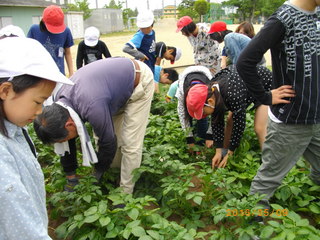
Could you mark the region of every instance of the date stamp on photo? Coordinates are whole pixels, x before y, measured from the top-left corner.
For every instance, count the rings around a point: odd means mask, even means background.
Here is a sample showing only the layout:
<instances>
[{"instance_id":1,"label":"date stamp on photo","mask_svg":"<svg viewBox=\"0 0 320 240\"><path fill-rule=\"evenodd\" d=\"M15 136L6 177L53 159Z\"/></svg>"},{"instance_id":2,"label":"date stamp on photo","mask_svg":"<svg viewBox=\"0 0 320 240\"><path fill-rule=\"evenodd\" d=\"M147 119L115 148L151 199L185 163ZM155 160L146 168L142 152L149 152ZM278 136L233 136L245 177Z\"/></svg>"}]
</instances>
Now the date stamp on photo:
<instances>
[{"instance_id":1,"label":"date stamp on photo","mask_svg":"<svg viewBox=\"0 0 320 240\"><path fill-rule=\"evenodd\" d=\"M226 209L226 214L227 218L229 216L241 216L266 216L264 217L271 216L269 217L275 216L279 216L277 217L283 216L287 216L289 212L288 209Z\"/></svg>"}]
</instances>

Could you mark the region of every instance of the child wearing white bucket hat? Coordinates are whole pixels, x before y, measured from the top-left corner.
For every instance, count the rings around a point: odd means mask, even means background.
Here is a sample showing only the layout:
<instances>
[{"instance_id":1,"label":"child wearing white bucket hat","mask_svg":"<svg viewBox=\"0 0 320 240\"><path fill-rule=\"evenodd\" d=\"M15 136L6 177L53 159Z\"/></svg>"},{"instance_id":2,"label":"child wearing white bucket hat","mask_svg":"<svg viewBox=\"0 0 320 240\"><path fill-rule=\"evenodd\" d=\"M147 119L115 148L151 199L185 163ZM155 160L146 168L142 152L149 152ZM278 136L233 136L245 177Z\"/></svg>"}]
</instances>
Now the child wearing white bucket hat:
<instances>
[{"instance_id":1,"label":"child wearing white bucket hat","mask_svg":"<svg viewBox=\"0 0 320 240\"><path fill-rule=\"evenodd\" d=\"M137 19L137 25L139 29L135 34L131 40L124 45L123 52L124 52L134 57L135 59L140 60L147 64L154 74L154 68L156 61L156 47L155 32L153 29L154 17L153 13L149 10L145 10L138 13Z\"/></svg>"},{"instance_id":2,"label":"child wearing white bucket hat","mask_svg":"<svg viewBox=\"0 0 320 240\"><path fill-rule=\"evenodd\" d=\"M102 59L102 55L106 58L111 57L111 55L106 45L103 41L99 40L100 36L100 30L93 26L90 27L86 28L84 36L84 40L81 41L78 46L77 56L76 61L77 69L79 69L84 65L86 65L97 60Z\"/></svg>"},{"instance_id":3,"label":"child wearing white bucket hat","mask_svg":"<svg viewBox=\"0 0 320 240\"><path fill-rule=\"evenodd\" d=\"M42 105L45 99L50 96L57 83L70 84L74 84L61 73L50 55L47 51L40 43L35 40L21 37L6 37L0 40L0 91L0 174L1 178L0 191L1 206L0 207L0 239L6 240L13 239L51 239L48 234L48 221L46 205L44 182L44 177L40 165L37 161L35 148L24 126L33 121L36 116L42 112Z\"/></svg>"}]
</instances>

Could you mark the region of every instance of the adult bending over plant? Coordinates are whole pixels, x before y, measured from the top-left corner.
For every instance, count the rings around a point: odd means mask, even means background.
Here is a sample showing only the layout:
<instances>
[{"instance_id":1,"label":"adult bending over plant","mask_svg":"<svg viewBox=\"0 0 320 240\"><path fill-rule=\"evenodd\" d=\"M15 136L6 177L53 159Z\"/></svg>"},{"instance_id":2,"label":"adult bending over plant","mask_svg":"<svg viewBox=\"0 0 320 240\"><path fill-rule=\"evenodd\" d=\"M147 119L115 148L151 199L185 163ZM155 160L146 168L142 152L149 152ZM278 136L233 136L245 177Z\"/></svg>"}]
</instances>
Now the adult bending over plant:
<instances>
[{"instance_id":1,"label":"adult bending over plant","mask_svg":"<svg viewBox=\"0 0 320 240\"><path fill-rule=\"evenodd\" d=\"M225 167L229 156L233 154L234 150L238 147L244 131L246 123L246 110L249 105L253 103L256 109L255 116L255 129L257 125L266 129L266 121L263 120L268 117L267 116L268 107L257 102L247 90L242 79L239 76L234 66L230 66L227 68L222 70L217 74L215 76L209 84L192 84L186 93L186 104L189 115L198 120L211 115L212 127L212 138L216 147L216 152L212 160L212 168L217 167ZM224 117L227 110L233 112L233 127L228 152L225 156L222 155L222 151L224 139ZM271 86L272 76L271 72L266 68L261 66L257 66L259 79L266 90L270 90ZM260 126L262 122L265 126ZM261 132L265 134L266 130Z\"/></svg>"}]
</instances>

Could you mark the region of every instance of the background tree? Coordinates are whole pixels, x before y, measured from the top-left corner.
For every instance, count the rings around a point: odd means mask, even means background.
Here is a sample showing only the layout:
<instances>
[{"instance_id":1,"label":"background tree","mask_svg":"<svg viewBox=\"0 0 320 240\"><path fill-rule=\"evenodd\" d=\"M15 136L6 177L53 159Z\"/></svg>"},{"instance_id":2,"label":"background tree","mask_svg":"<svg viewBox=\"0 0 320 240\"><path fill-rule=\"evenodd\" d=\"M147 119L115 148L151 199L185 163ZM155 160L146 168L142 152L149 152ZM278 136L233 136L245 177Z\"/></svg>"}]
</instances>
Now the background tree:
<instances>
[{"instance_id":1,"label":"background tree","mask_svg":"<svg viewBox=\"0 0 320 240\"><path fill-rule=\"evenodd\" d=\"M132 9L128 8L125 9L124 8L122 13L123 17L123 21L124 25L128 28L128 27L133 25L134 23L134 21L133 17L136 17L138 13L138 10L136 9L133 11ZM129 20L130 18L130 23L128 22Z\"/></svg>"},{"instance_id":2,"label":"background tree","mask_svg":"<svg viewBox=\"0 0 320 240\"><path fill-rule=\"evenodd\" d=\"M179 5L177 9L179 10L178 17L179 18L180 18L184 16L189 16L193 19L195 19L199 17L199 15L194 9L194 1L192 0L183 0Z\"/></svg>"},{"instance_id":3,"label":"background tree","mask_svg":"<svg viewBox=\"0 0 320 240\"><path fill-rule=\"evenodd\" d=\"M210 8L210 4L205 0L197 0L194 4L194 8L197 13L199 14L200 18L200 22L203 22L203 15L207 14Z\"/></svg>"},{"instance_id":4,"label":"background tree","mask_svg":"<svg viewBox=\"0 0 320 240\"><path fill-rule=\"evenodd\" d=\"M239 18L239 21L243 21L248 20L252 22L256 16L260 16L269 17L279 6L285 2L285 0L228 0L222 3L222 5L228 7L232 6L237 8L237 14L234 16Z\"/></svg>"},{"instance_id":5,"label":"background tree","mask_svg":"<svg viewBox=\"0 0 320 240\"><path fill-rule=\"evenodd\" d=\"M109 5L107 4L103 7L105 8L118 9L122 9L123 5L123 2L122 1L118 1L118 5L115 1L116 0L110 0Z\"/></svg>"},{"instance_id":6,"label":"background tree","mask_svg":"<svg viewBox=\"0 0 320 240\"><path fill-rule=\"evenodd\" d=\"M81 11L85 14L83 14L83 18L84 20L88 19L91 15L92 10L89 9L89 5L88 0L75 0L75 4L67 4L67 11Z\"/></svg>"}]
</instances>

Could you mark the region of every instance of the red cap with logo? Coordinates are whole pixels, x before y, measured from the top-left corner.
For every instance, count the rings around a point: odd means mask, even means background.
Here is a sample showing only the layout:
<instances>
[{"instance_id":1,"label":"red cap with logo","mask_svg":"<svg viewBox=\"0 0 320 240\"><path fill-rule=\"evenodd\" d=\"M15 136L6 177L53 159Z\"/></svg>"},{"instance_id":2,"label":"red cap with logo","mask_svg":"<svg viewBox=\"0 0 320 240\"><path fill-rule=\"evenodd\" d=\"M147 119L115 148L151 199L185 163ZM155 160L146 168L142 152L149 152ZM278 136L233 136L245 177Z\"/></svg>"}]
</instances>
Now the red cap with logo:
<instances>
[{"instance_id":1,"label":"red cap with logo","mask_svg":"<svg viewBox=\"0 0 320 240\"><path fill-rule=\"evenodd\" d=\"M182 28L188 25L192 22L193 22L192 18L188 16L183 16L185 17L182 17L178 20L177 25L177 27L176 32L182 31L181 30Z\"/></svg>"},{"instance_id":2,"label":"red cap with logo","mask_svg":"<svg viewBox=\"0 0 320 240\"><path fill-rule=\"evenodd\" d=\"M227 26L225 22L219 21L217 21L213 23L210 28L209 32L206 34L211 34L215 32L219 32L227 30Z\"/></svg>"},{"instance_id":3,"label":"red cap with logo","mask_svg":"<svg viewBox=\"0 0 320 240\"><path fill-rule=\"evenodd\" d=\"M64 23L64 14L62 10L59 6L53 5L51 5L44 9L43 13L43 17L42 19L48 31L56 34L64 32L65 28L66 30L66 26Z\"/></svg>"},{"instance_id":4,"label":"red cap with logo","mask_svg":"<svg viewBox=\"0 0 320 240\"><path fill-rule=\"evenodd\" d=\"M189 91L186 98L186 103L188 112L191 117L196 119L199 120L205 117L205 115L203 115L203 108L205 103L207 99L208 91L208 86L203 84L197 84L193 86L192 86Z\"/></svg>"}]
</instances>

